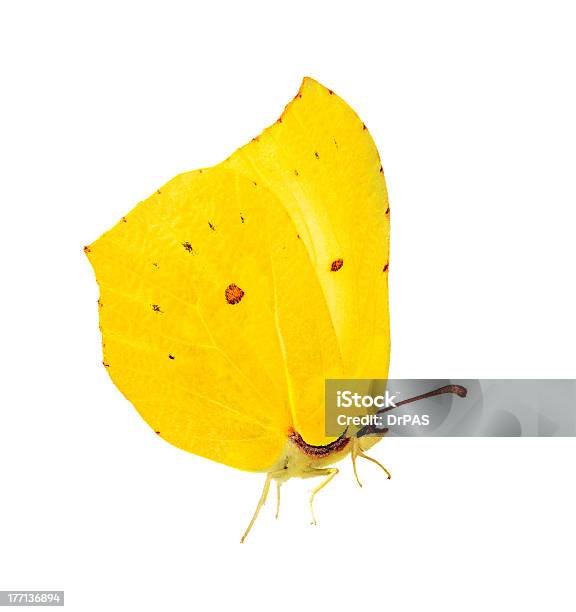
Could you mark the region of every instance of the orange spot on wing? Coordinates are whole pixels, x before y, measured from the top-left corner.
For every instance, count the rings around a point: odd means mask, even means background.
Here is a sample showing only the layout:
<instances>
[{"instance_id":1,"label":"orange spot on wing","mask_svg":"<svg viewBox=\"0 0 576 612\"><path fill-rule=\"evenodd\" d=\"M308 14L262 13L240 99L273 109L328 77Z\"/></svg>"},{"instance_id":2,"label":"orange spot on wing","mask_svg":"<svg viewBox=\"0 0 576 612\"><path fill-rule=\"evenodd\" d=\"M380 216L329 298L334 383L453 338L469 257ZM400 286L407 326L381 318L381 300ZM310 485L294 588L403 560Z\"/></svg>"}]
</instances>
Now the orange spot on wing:
<instances>
[{"instance_id":1,"label":"orange spot on wing","mask_svg":"<svg viewBox=\"0 0 576 612\"><path fill-rule=\"evenodd\" d=\"M239 303L242 299L245 293L241 288L234 284L230 284L225 291L225 297L227 302L232 305Z\"/></svg>"},{"instance_id":2,"label":"orange spot on wing","mask_svg":"<svg viewBox=\"0 0 576 612\"><path fill-rule=\"evenodd\" d=\"M335 272L341 269L343 265L343 259L339 258L339 259L334 260L331 265L331 271L334 272Z\"/></svg>"}]
</instances>

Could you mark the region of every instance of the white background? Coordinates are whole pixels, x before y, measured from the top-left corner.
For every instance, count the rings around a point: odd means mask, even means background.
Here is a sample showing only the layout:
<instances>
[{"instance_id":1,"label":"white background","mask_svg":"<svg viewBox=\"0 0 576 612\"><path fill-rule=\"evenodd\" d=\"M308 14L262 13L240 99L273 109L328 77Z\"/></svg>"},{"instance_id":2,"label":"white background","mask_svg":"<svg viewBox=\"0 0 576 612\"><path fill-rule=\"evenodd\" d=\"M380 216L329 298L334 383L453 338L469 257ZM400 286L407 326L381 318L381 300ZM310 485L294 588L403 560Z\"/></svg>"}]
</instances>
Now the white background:
<instances>
[{"instance_id":1,"label":"white background","mask_svg":"<svg viewBox=\"0 0 576 612\"><path fill-rule=\"evenodd\" d=\"M361 465L365 489L355 487L349 466L318 499L319 527L310 527L307 504L309 480L286 485L280 522L268 504L245 546L237 543L260 493L262 477L236 471L179 451L157 438L110 382L101 362L94 277L81 249L142 199L179 172L217 163L276 119L307 73L336 91L360 113L380 149L389 188L392 214L390 285L392 328L391 377L576 377L574 316L575 151L574 8L570 2L243 2L3 2L0 9L1 284L0 495L0 589L64 589L69 610L352 610L371 606L392 610L574 610L574 468L576 453L574 439L387 439L373 450L394 474L389 483L372 464Z\"/></svg>"}]
</instances>

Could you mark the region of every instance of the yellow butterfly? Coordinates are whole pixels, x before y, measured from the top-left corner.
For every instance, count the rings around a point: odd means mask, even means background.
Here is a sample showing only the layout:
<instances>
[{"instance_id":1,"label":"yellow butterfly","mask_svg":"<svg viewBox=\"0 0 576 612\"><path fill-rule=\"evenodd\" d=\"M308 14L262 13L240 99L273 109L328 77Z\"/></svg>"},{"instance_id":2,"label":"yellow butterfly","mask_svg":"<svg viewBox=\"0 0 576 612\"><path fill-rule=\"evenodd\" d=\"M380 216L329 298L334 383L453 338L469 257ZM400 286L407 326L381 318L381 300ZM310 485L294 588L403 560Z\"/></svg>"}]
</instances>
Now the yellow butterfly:
<instances>
[{"instance_id":1,"label":"yellow butterfly","mask_svg":"<svg viewBox=\"0 0 576 612\"><path fill-rule=\"evenodd\" d=\"M379 438L326 437L324 418L324 383L327 378L386 379L390 348L388 304L389 209L385 180L377 149L364 123L336 93L307 77L276 123L217 166L178 175L134 209L85 250L95 271L100 290L99 304L105 366L115 384L157 434L177 447L239 469L267 473L265 487L242 541L246 537L267 497L272 480L276 480L279 505L280 485L291 477L325 477L309 500L314 523L313 498L339 471L332 465L350 453L353 463Z\"/></svg>"}]
</instances>

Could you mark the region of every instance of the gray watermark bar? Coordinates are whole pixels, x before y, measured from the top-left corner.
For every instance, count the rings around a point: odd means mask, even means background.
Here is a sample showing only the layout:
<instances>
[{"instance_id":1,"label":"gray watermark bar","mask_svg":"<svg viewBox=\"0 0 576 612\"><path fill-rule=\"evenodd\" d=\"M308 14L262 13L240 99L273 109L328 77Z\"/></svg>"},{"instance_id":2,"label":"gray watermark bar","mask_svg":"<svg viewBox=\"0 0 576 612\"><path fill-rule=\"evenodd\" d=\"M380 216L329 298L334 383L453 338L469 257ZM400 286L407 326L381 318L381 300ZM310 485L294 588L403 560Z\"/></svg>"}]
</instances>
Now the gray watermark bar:
<instances>
[{"instance_id":1,"label":"gray watermark bar","mask_svg":"<svg viewBox=\"0 0 576 612\"><path fill-rule=\"evenodd\" d=\"M379 380L354 379L326 380L325 395L325 431L327 436L354 436L449 437L453 436L560 437L576 435L576 379L399 379Z\"/></svg>"},{"instance_id":2,"label":"gray watermark bar","mask_svg":"<svg viewBox=\"0 0 576 612\"><path fill-rule=\"evenodd\" d=\"M0 591L0 606L64 606L64 591Z\"/></svg>"}]
</instances>

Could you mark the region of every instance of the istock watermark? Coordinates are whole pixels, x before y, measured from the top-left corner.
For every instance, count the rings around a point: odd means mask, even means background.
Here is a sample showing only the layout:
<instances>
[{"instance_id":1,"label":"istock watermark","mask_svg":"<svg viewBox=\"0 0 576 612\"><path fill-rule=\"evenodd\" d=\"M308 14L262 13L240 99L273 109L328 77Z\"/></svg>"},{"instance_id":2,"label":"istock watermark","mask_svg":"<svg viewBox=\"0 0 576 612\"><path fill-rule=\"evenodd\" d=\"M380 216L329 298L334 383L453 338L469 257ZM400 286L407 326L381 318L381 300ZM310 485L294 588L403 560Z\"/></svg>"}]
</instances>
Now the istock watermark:
<instances>
[{"instance_id":1,"label":"istock watermark","mask_svg":"<svg viewBox=\"0 0 576 612\"><path fill-rule=\"evenodd\" d=\"M404 426L412 426L429 425L431 417L427 414L418 415L389 413L381 409L393 409L398 407L395 401L397 396L386 390L383 395L362 394L352 390L336 390L336 406L343 411L337 415L336 421L339 426L346 427L361 427L372 426L378 429L382 429L397 425ZM351 414L352 410L372 409L373 408L379 409L377 413L359 414Z\"/></svg>"},{"instance_id":2,"label":"istock watermark","mask_svg":"<svg viewBox=\"0 0 576 612\"><path fill-rule=\"evenodd\" d=\"M365 395L349 390L337 390L336 395L337 406L340 408L349 408L353 407L360 408L370 408L374 406L379 408L392 407L396 407L395 401L396 395L391 395L387 389L384 395Z\"/></svg>"},{"instance_id":3,"label":"istock watermark","mask_svg":"<svg viewBox=\"0 0 576 612\"><path fill-rule=\"evenodd\" d=\"M325 435L338 437L344 433L354 436L412 436L576 436L576 380L566 379L396 379L392 380L342 379L326 380L325 393Z\"/></svg>"}]
</instances>

